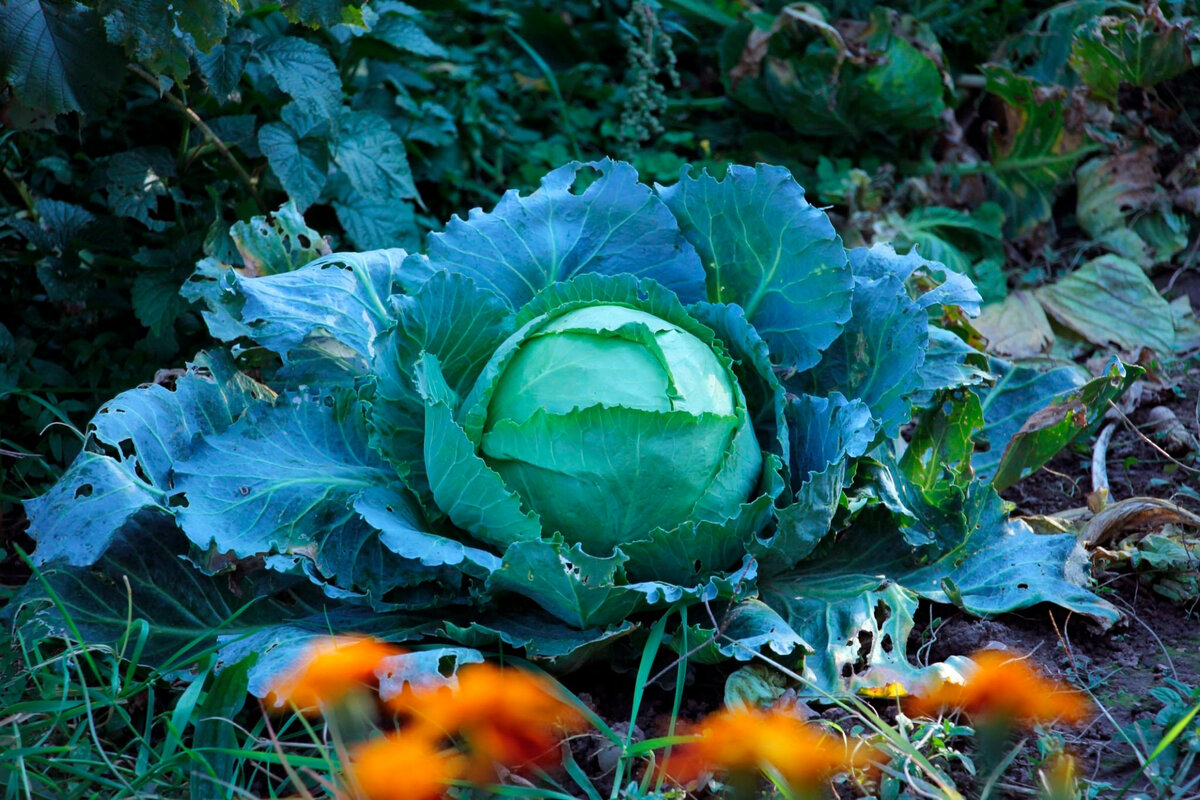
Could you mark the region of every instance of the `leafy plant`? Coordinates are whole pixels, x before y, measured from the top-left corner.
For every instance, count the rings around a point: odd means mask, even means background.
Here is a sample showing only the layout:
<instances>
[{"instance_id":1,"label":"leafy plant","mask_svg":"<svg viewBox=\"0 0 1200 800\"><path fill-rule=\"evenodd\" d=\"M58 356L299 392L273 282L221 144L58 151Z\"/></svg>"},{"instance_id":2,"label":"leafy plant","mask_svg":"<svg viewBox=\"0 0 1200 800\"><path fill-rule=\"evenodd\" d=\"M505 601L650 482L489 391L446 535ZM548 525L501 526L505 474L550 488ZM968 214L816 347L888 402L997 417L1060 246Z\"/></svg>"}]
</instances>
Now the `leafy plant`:
<instances>
[{"instance_id":1,"label":"leafy plant","mask_svg":"<svg viewBox=\"0 0 1200 800\"><path fill-rule=\"evenodd\" d=\"M760 14L729 29L721 44L722 66L729 94L755 111L777 114L806 136L843 137L856 142L873 135L896 136L906 131L921 131L935 128L945 107L940 47L928 27L889 8L875 8L866 21L845 20L827 21L818 6L790 3L774 19Z\"/></svg>"},{"instance_id":2,"label":"leafy plant","mask_svg":"<svg viewBox=\"0 0 1200 800\"><path fill-rule=\"evenodd\" d=\"M223 664L256 652L250 688L260 690L267 669L329 625L404 638L448 639L472 648L502 644L563 667L636 630L640 611L705 602L721 620L709 656L748 659L760 648L797 660L815 686L844 691L917 679L904 651L918 595L989 614L1047 601L1110 620L1113 610L1067 576L1070 536L1040 536L1012 521L992 487L972 479L970 433L981 425L978 354L939 322L950 309L975 313L980 298L967 278L913 253L901 258L886 246L848 251L785 169L732 167L721 181L703 173L651 190L628 164L606 160L556 169L527 197L510 191L493 210L455 219L417 255L394 249L311 257L313 234L264 224L259 257L233 268L213 257L200 264L187 292L205 303L210 332L239 347L201 355L174 384L129 390L108 402L92 420L85 450L51 492L27 504L38 561L63 605L46 606L33 584L9 606L49 632L62 632L61 607L87 636L104 637L126 618L125 574L138 612L159 624L141 657L152 662L164 646L210 641L220 620ZM902 455L895 437L916 412L916 426ZM687 638L701 645L717 631L701 624ZM250 598L258 599L234 622L223 618Z\"/></svg>"}]
</instances>

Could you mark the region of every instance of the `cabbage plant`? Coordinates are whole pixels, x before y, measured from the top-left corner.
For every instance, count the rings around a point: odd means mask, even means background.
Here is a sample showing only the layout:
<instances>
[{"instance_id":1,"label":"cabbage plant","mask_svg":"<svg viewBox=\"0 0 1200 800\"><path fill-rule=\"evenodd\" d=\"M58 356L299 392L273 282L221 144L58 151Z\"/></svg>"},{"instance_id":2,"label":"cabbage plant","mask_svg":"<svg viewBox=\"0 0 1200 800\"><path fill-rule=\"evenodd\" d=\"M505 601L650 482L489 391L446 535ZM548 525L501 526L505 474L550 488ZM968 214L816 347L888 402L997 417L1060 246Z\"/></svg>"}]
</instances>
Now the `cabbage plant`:
<instances>
[{"instance_id":1,"label":"cabbage plant","mask_svg":"<svg viewBox=\"0 0 1200 800\"><path fill-rule=\"evenodd\" d=\"M501 647L564 668L643 634L644 626L671 610L677 647L703 645L693 658L747 660L760 650L799 667L816 686L842 691L872 690L919 678L904 652L919 597L990 615L1047 601L1111 622L1114 610L1088 591L1072 536L1035 535L972 470L973 436L983 426L989 365L968 342L980 297L968 279L914 253L902 257L886 246L848 250L785 168L733 166L721 178L686 171L670 186L645 186L628 164L606 160L554 170L530 195L508 192L493 210L453 219L416 254L395 250L318 255L321 241L289 208L213 242L184 293L205 305L210 333L233 346L201 354L175 379L126 391L102 407L87 429L85 450L51 492L26 504L44 580L33 580L9 611L49 632L115 640L143 662L222 667L252 657L251 689L308 637L333 629L371 632L430 645L418 667ZM130 637L129 604L149 635Z\"/></svg>"}]
</instances>

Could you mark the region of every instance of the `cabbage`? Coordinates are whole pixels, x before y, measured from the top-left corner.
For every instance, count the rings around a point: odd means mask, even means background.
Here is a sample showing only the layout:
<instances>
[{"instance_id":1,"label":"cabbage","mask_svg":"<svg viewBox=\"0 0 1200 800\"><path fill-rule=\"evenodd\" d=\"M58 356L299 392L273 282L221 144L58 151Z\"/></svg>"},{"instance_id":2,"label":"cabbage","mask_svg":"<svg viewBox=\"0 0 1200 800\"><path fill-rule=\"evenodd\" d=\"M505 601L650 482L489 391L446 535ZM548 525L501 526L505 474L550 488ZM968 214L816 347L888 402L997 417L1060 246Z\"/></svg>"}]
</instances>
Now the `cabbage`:
<instances>
[{"instance_id":1,"label":"cabbage","mask_svg":"<svg viewBox=\"0 0 1200 800\"><path fill-rule=\"evenodd\" d=\"M788 662L823 690L856 691L919 679L904 650L919 597L987 615L1048 601L1109 623L1116 612L1087 589L1072 536L1036 536L973 471L973 435L983 426L988 364L965 340L980 297L968 279L914 253L901 257L886 245L846 251L828 220L782 167L731 167L721 179L685 171L673 186L645 186L628 164L606 160L556 169L528 196L509 191L493 210L453 219L416 254L393 249L312 257L281 244L313 230L269 230L299 224L286 212L260 227L281 241L253 271L206 258L183 292L204 305L211 334L233 345L198 355L172 387L149 385L120 393L95 415L81 456L48 493L25 504L44 580L29 583L7 613L47 633L121 642L130 608L150 626L139 660L182 666L215 649L218 669L251 656L250 689L260 691L273 667L330 627L440 646L457 664L479 659L479 648L505 648L563 669L643 634L645 623L702 602L723 622L717 637L706 612L678 618L677 640L710 643L693 657L749 659L761 651ZM1006 444L993 424L990 461ZM1103 379L1105 398L1122 384Z\"/></svg>"}]
</instances>

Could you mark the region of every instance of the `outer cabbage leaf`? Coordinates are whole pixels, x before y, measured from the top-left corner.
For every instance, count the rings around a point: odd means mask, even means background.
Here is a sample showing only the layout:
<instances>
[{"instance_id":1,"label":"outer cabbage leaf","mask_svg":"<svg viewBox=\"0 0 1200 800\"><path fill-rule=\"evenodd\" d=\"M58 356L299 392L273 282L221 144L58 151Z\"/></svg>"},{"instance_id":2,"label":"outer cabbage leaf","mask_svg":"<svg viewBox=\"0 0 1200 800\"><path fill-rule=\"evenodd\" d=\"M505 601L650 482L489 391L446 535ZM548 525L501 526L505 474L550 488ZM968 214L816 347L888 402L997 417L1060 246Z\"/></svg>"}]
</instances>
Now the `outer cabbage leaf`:
<instances>
[{"instance_id":1,"label":"outer cabbage leaf","mask_svg":"<svg viewBox=\"0 0 1200 800\"><path fill-rule=\"evenodd\" d=\"M1094 429L1107 411L1111 402L1121 395L1144 371L1141 367L1125 365L1113 358L1105 374L1092 379L1075 391L1055 396L1049 403L1030 415L1008 442L998 463L992 481L998 490L1003 490L1042 466L1064 447Z\"/></svg>"},{"instance_id":2,"label":"outer cabbage leaf","mask_svg":"<svg viewBox=\"0 0 1200 800\"><path fill-rule=\"evenodd\" d=\"M124 527L94 567L82 568L55 563L42 568L41 579L33 578L9 604L4 613L30 632L67 639L73 638L72 624L87 644L109 644L119 648L130 639L130 603L135 627L143 619L151 626L145 646L136 657L140 663L182 670L216 643L218 637L238 637L292 619L322 614L323 609L335 606L303 577L264 570L206 576L178 554L187 551L187 541L167 517L142 518ZM52 600L51 592L61 601L70 619L69 623Z\"/></svg>"},{"instance_id":3,"label":"outer cabbage leaf","mask_svg":"<svg viewBox=\"0 0 1200 800\"><path fill-rule=\"evenodd\" d=\"M752 542L751 551L760 560L763 574L773 574L787 570L809 555L829 530L847 480L850 460L862 456L874 441L879 428L868 407L860 400L850 400L835 392L827 398L805 395L789 398L786 414L791 445L792 502L778 509L778 526L769 540Z\"/></svg>"},{"instance_id":4,"label":"outer cabbage leaf","mask_svg":"<svg viewBox=\"0 0 1200 800\"><path fill-rule=\"evenodd\" d=\"M974 478L970 461L974 445L973 434L984 423L979 399L971 391L960 391L941 395L938 403L918 415L907 448L898 460L886 451L877 454L877 463L868 464L864 472L869 490L897 516L896 522L906 541L914 548L924 548L927 554L940 554L960 543L977 520L968 504L970 485Z\"/></svg>"},{"instance_id":5,"label":"outer cabbage leaf","mask_svg":"<svg viewBox=\"0 0 1200 800\"><path fill-rule=\"evenodd\" d=\"M922 367L929 337L927 313L909 298L900 279L894 273L873 279L855 278L852 316L841 335L825 352L820 363L809 371L793 379L796 390L820 394L839 391L865 402L878 422L883 436L894 436L911 415L912 395L923 387Z\"/></svg>"},{"instance_id":6,"label":"outer cabbage leaf","mask_svg":"<svg viewBox=\"0 0 1200 800\"><path fill-rule=\"evenodd\" d=\"M451 592L458 587L454 571L433 570L402 558L381 542L378 532L355 511L356 500L367 490L397 485L396 473L368 447L361 408L351 397L285 395L273 406L256 409L223 432L202 437L189 457L176 464L173 498L180 526L198 547L241 557L278 553L300 556L314 581L336 583L337 591L366 594L377 605L389 590L435 581ZM415 511L393 505L393 524L421 530L424 526ZM399 601L404 605L433 603L437 598L423 594Z\"/></svg>"},{"instance_id":7,"label":"outer cabbage leaf","mask_svg":"<svg viewBox=\"0 0 1200 800\"><path fill-rule=\"evenodd\" d=\"M999 359L991 359L991 369L997 376L996 384L984 390L975 390L981 397L984 425L975 436L977 444L971 463L980 480L991 481L1001 490L1043 465L1058 451L1093 428L1108 409L1108 402L1117 398L1142 372L1141 368L1113 362L1105 375L1088 380L1085 371L1070 362L1042 370L1034 366L1013 364Z\"/></svg>"},{"instance_id":8,"label":"outer cabbage leaf","mask_svg":"<svg viewBox=\"0 0 1200 800\"><path fill-rule=\"evenodd\" d=\"M354 508L368 524L379 530L379 540L386 547L403 558L418 561L426 567L455 566L473 577L484 577L500 567L501 559L491 552L436 533L427 528L421 508L408 492L392 487L379 487L366 490L355 499Z\"/></svg>"},{"instance_id":9,"label":"outer cabbage leaf","mask_svg":"<svg viewBox=\"0 0 1200 800\"><path fill-rule=\"evenodd\" d=\"M444 621L438 629L438 633L453 641L472 647L503 650L506 646L522 650L527 657L545 665L566 671L580 665L617 640L627 636L637 628L631 620L608 628L575 629L543 613L532 611L494 611L473 614L470 621Z\"/></svg>"},{"instance_id":10,"label":"outer cabbage leaf","mask_svg":"<svg viewBox=\"0 0 1200 800\"><path fill-rule=\"evenodd\" d=\"M378 250L365 253L338 253L319 258L294 271L247 279L231 269L218 272L220 291L202 293L211 308L205 315L213 335L228 341L244 336L287 359L289 352L311 336L329 337L347 346L361 357L364 372L372 354L372 343L378 333L394 324L394 314L385 300L399 289L400 266L406 254L401 250Z\"/></svg>"},{"instance_id":11,"label":"outer cabbage leaf","mask_svg":"<svg viewBox=\"0 0 1200 800\"><path fill-rule=\"evenodd\" d=\"M48 493L25 503L32 534L39 544L33 556L37 564L64 557L72 565L92 564L133 518L144 513L168 515L172 512L168 498L171 469L191 453L197 436L223 431L253 405L271 395L268 390L235 370L227 357L201 354L176 383L173 391L159 384L127 391L102 406L89 425L89 445Z\"/></svg>"},{"instance_id":12,"label":"outer cabbage leaf","mask_svg":"<svg viewBox=\"0 0 1200 800\"><path fill-rule=\"evenodd\" d=\"M397 323L376 340L372 371L374 376L369 423L374 446L399 469L406 471L413 467L423 474L424 402L416 387L416 362L422 353L430 353L438 359L442 374L454 395L464 396L494 351L512 331L513 325L508 309L498 297L476 286L468 276L450 273L437 273L410 295L394 295L392 299Z\"/></svg>"},{"instance_id":13,"label":"outer cabbage leaf","mask_svg":"<svg viewBox=\"0 0 1200 800\"><path fill-rule=\"evenodd\" d=\"M718 663L730 658L740 661L751 661L760 653L768 651L771 658L785 661L797 661L800 656L813 653L813 647L795 632L774 609L757 599L748 599L729 604L726 609L714 611L714 615L720 626L721 638L715 638L711 623L692 624L677 632L671 645L677 651L690 653L689 660L694 663Z\"/></svg>"},{"instance_id":14,"label":"outer cabbage leaf","mask_svg":"<svg viewBox=\"0 0 1200 800\"><path fill-rule=\"evenodd\" d=\"M847 257L855 277L872 279L892 274L903 282L915 303L921 308L937 311L941 305L957 305L969 316L980 314L982 299L979 290L967 276L946 266L941 262L923 257L914 249L902 256L898 255L891 245L879 243L869 248L861 247L848 250Z\"/></svg>"},{"instance_id":15,"label":"outer cabbage leaf","mask_svg":"<svg viewBox=\"0 0 1200 800\"><path fill-rule=\"evenodd\" d=\"M898 530L892 515L882 508L863 513L851 528L794 571L760 583L762 599L778 611L796 632L815 647L820 658L805 667L823 688L846 691L883 688L896 681L910 690L919 673L904 658L917 596L957 606L970 613L983 616L1008 612L1046 601L1089 616L1106 625L1119 617L1115 609L1082 586L1084 557L1077 555L1078 545L1072 535L1037 535L1020 521L1007 521L1007 507L991 487L977 482L971 486L967 505L975 521L962 541L931 562L921 564ZM822 644L834 643L833 649L823 651Z\"/></svg>"},{"instance_id":16,"label":"outer cabbage leaf","mask_svg":"<svg viewBox=\"0 0 1200 800\"><path fill-rule=\"evenodd\" d=\"M561 281L587 273L614 275L625 273L654 280L675 292L686 303L704 297L704 275L696 254L684 240L673 217L649 188L638 182L636 171L628 164L606 160L584 164L574 162L547 174L538 190L524 198L514 191L507 192L492 212L473 211L467 220L454 217L443 232L429 236L426 255L413 258L429 272L440 270L470 275L480 286L492 290L516 310L526 303L539 291ZM599 172L601 176L579 193L572 191L585 167Z\"/></svg>"},{"instance_id":17,"label":"outer cabbage leaf","mask_svg":"<svg viewBox=\"0 0 1200 800\"><path fill-rule=\"evenodd\" d=\"M330 631L368 635L391 642L405 642L432 632L433 622L396 614L376 614L361 608L341 607L326 614L299 618L263 628L248 634L220 637L221 648L217 655L217 668L222 669L238 663L249 662L247 689L254 697L266 698L279 675L288 671L314 642L330 637ZM424 677L429 682L454 680L454 674L460 666L481 661L483 657L475 651L458 648L436 648L431 650L408 653L383 659L375 672L380 684L380 697L392 697L403 683L414 681L413 666L432 667ZM449 677L443 677L438 667L448 668ZM439 663L443 655L448 659Z\"/></svg>"},{"instance_id":18,"label":"outer cabbage leaf","mask_svg":"<svg viewBox=\"0 0 1200 800\"><path fill-rule=\"evenodd\" d=\"M684 598L690 601L717 597L716 586L697 585L689 587L657 582L627 583L623 566L628 557L620 553L603 558L590 555L577 546L554 540L515 542L505 551L503 566L488 579L488 589L494 592L513 592L531 598L544 610L576 628L586 628L616 624L637 612L653 607L664 606Z\"/></svg>"},{"instance_id":19,"label":"outer cabbage leaf","mask_svg":"<svg viewBox=\"0 0 1200 800\"><path fill-rule=\"evenodd\" d=\"M738 304L770 348L772 361L787 368L803 370L816 364L822 351L837 337L850 314L852 276L840 241L826 215L805 201L804 191L785 168L762 165L752 168L734 165L722 181L705 173L693 178L685 171L674 186L656 187L693 246L699 251L707 274L708 299L713 302Z\"/></svg>"}]
</instances>

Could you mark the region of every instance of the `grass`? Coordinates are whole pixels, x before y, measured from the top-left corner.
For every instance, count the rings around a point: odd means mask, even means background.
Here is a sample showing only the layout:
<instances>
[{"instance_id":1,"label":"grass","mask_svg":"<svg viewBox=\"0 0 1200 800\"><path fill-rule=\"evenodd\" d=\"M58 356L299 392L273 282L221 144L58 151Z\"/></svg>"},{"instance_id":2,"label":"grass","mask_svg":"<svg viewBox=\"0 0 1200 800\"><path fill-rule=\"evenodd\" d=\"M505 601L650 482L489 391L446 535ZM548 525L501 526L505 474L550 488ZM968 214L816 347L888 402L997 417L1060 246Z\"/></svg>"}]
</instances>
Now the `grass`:
<instances>
[{"instance_id":1,"label":"grass","mask_svg":"<svg viewBox=\"0 0 1200 800\"><path fill-rule=\"evenodd\" d=\"M33 638L18 626L0 653L0 783L5 797L16 800L94 798L324 798L337 796L341 770L336 727L293 715L269 718L247 693L247 663L214 670L212 652L189 658L199 666L183 674L139 667L120 654L135 653L149 632L141 620L131 620L120 647ZM1194 721L1200 708L1197 690L1174 682L1157 696L1165 707L1153 722L1122 733L1141 766L1124 787L1080 783L1066 795L1050 785L1049 766L1063 747L1063 738L1042 729L1016 744L1010 739L1003 760L983 768L974 729L951 719L909 719L893 701L826 696L829 731L862 738L887 756L874 779L844 779L834 788L840 797L929 798L948 800L1028 796L1052 799L1128 796L1139 779L1154 798L1193 798L1200 782ZM510 779L505 786L460 790L463 797L494 796L553 799L624 800L683 798L687 795L664 779L658 767L668 752L687 738L677 735L689 671L689 652L677 657L665 649L669 622L688 623L686 607L665 613L648 631L631 691L628 724L612 725L564 687L563 692L589 720L593 748L564 749L562 768ZM663 735L641 740L635 733L650 690L663 691L658 679L674 675L668 694L670 711ZM755 653L755 658L801 685L803 677ZM785 787L764 782L761 796L789 799ZM605 770L575 754L606 750Z\"/></svg>"}]
</instances>

